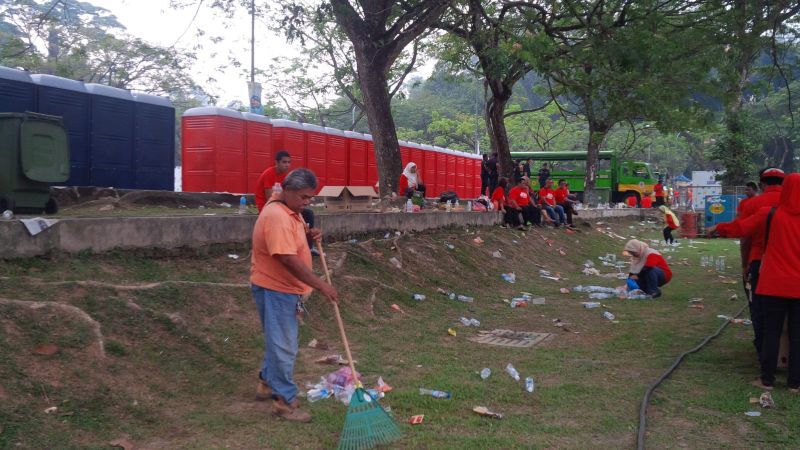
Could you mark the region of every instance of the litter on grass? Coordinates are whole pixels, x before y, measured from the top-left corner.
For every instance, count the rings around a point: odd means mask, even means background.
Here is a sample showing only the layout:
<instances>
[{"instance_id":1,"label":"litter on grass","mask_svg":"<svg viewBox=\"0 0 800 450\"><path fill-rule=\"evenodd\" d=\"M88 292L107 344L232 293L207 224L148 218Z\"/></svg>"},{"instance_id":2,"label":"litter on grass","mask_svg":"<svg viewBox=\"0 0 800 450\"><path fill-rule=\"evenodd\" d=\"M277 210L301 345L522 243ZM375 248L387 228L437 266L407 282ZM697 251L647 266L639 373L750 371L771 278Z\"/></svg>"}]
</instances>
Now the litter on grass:
<instances>
[{"instance_id":1,"label":"litter on grass","mask_svg":"<svg viewBox=\"0 0 800 450\"><path fill-rule=\"evenodd\" d=\"M489 417L499 419L503 419L503 414L491 411L487 407L483 406L475 406L472 410L479 415L486 417Z\"/></svg>"},{"instance_id":2,"label":"litter on grass","mask_svg":"<svg viewBox=\"0 0 800 450\"><path fill-rule=\"evenodd\" d=\"M422 423L424 419L424 414L422 415L414 415L409 418L409 424L414 425L418 425Z\"/></svg>"},{"instance_id":3,"label":"litter on grass","mask_svg":"<svg viewBox=\"0 0 800 450\"><path fill-rule=\"evenodd\" d=\"M525 332L519 332L510 330L498 329L490 331L479 331L477 336L468 339L471 341L484 344L508 347L521 348L529 348L540 343L549 337L551 333Z\"/></svg>"}]
</instances>

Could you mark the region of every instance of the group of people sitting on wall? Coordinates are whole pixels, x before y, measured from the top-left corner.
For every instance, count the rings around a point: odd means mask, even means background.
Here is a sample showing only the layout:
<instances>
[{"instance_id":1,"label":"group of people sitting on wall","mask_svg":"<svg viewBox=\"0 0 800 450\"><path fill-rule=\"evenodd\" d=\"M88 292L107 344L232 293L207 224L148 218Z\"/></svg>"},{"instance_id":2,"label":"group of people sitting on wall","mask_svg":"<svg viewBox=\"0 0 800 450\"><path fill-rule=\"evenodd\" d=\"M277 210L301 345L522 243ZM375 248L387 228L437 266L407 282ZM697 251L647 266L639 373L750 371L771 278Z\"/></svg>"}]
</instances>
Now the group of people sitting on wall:
<instances>
[{"instance_id":1,"label":"group of people sitting on wall","mask_svg":"<svg viewBox=\"0 0 800 450\"><path fill-rule=\"evenodd\" d=\"M500 178L497 186L490 197L494 210L502 212L504 216L504 226L514 227L521 230L528 226L543 226L545 222L557 227L563 226L573 228L573 216L578 214L573 207L577 201L576 197L570 193L567 182L562 179L558 181L558 186L555 190L553 180L549 177L543 180L542 188L536 191L531 188L530 177L523 176L515 185L510 186L507 177Z\"/></svg>"}]
</instances>

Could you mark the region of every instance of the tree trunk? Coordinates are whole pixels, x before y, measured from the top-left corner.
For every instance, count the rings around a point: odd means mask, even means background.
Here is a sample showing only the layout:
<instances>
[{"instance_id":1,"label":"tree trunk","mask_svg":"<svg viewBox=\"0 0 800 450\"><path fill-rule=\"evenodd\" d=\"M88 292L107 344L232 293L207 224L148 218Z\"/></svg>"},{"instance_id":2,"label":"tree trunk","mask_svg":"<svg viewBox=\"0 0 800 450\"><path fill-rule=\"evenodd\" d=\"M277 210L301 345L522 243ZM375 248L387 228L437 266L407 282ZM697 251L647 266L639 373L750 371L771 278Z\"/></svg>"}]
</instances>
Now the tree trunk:
<instances>
[{"instance_id":1,"label":"tree trunk","mask_svg":"<svg viewBox=\"0 0 800 450\"><path fill-rule=\"evenodd\" d=\"M374 69L368 61L358 61L358 72L369 128L372 134L379 180L381 180L379 192L382 199L389 197L397 190L400 176L402 172L402 165L398 139L391 110L391 100L387 86L387 81L383 71Z\"/></svg>"},{"instance_id":2,"label":"tree trunk","mask_svg":"<svg viewBox=\"0 0 800 450\"><path fill-rule=\"evenodd\" d=\"M487 83L491 89L492 95L485 104L485 112L492 153L497 153L498 157L498 172L499 176L508 178L513 183L514 164L511 157L504 115L506 106L510 98L512 93L510 89L506 89L501 81L487 78Z\"/></svg>"},{"instance_id":3,"label":"tree trunk","mask_svg":"<svg viewBox=\"0 0 800 450\"><path fill-rule=\"evenodd\" d=\"M584 193L595 189L596 185L599 156L599 152L605 137L610 127L604 124L589 121L589 141L587 146L586 165L586 170L584 184Z\"/></svg>"}]
</instances>

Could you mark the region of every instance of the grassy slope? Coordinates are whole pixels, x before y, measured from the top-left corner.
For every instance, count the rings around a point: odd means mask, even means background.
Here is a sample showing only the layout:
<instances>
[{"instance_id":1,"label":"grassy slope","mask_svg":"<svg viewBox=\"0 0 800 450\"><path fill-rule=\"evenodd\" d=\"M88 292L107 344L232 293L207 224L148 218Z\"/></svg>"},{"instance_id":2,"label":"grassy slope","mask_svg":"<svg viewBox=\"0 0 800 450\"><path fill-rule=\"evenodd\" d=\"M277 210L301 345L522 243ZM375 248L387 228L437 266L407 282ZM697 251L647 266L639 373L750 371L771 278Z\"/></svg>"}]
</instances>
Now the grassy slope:
<instances>
[{"instance_id":1,"label":"grassy slope","mask_svg":"<svg viewBox=\"0 0 800 450\"><path fill-rule=\"evenodd\" d=\"M374 240L357 245L342 243L329 245L330 264L339 267L334 277L345 299L343 310L358 367L370 385L380 375L395 388L384 401L402 423L412 414L426 414L423 426L402 425L406 433L398 448L630 448L634 445L640 399L647 385L665 369L679 353L695 345L721 323L715 315L735 313L743 303L727 300L741 285L723 283L716 273L699 270L700 254L726 254L730 263L737 252L732 241L709 241L669 254L674 262L688 257L690 266L674 264L675 278L659 301L605 300L620 323L607 322L597 310L583 310L584 294L560 294L557 289L582 284L617 285L620 281L580 275L582 261L619 249L622 243L585 227L572 236L551 230L526 234L497 229L477 230L486 243L477 247L463 229L404 236L397 241ZM307 406L315 417L312 425L290 424L268 418L269 405L250 401L262 345L259 327L247 288L171 285L136 291L51 282L67 280L95 280L121 284L174 280L246 283L248 265L220 255L175 259L151 259L114 254L66 259L35 259L0 263L0 297L22 300L50 300L79 306L101 324L108 356L100 357L88 324L60 310L0 306L0 448L107 448L107 441L123 436L148 448L332 448L337 442L346 408L332 399ZM780 389L774 395L778 408L754 419L743 415L757 391L747 384L756 374L749 328L732 325L702 353L691 356L658 392L650 409L649 447L728 448L753 447L798 448L799 401ZM334 369L311 362L326 353L303 346L313 337L331 343L333 353L342 351L328 306L315 296L301 339L296 379L304 384ZM485 329L501 328L555 333L547 342L533 349L508 349L469 342L478 329L458 325L459 316L477 317ZM512 310L501 301L524 290L547 298L547 305ZM502 370L508 362L537 381L537 391L529 395ZM614 225L619 234L656 237L656 231L634 222ZM450 301L435 292L439 286L477 297L473 305ZM455 396L450 401L418 396L419 386L448 390ZM507 414L501 421L479 417L469 410L479 404ZM30 349L41 343L56 343L61 351L52 357L33 356ZM569 278L561 282L538 278L538 263ZM686 306L689 297L704 297L706 309L697 311ZM501 281L499 274L513 269L518 277L515 286ZM395 270L387 260L393 255L402 261L405 270ZM483 382L476 372L490 366L493 375ZM411 292L426 293L427 301L413 302ZM566 323L568 331L552 326L555 317ZM497 248L505 252L503 261L490 256ZM45 415L44 408L58 405L58 413ZM541 239L540 233L556 241L551 248ZM389 307L395 302L406 312L400 315ZM457 328L458 337L448 337L447 327ZM560 246L568 252L566 257L556 256Z\"/></svg>"}]
</instances>

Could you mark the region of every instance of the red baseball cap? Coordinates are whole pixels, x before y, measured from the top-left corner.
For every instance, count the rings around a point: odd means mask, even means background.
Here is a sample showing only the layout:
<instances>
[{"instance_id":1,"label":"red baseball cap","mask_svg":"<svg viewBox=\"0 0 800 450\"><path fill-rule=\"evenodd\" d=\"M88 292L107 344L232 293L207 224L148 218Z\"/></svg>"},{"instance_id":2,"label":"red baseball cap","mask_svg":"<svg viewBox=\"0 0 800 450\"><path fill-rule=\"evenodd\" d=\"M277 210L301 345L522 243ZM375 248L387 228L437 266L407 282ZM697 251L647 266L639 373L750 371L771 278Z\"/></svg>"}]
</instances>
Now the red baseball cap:
<instances>
[{"instance_id":1,"label":"red baseball cap","mask_svg":"<svg viewBox=\"0 0 800 450\"><path fill-rule=\"evenodd\" d=\"M784 171L778 168L767 168L761 173L760 177L761 179L774 177L784 179L785 175Z\"/></svg>"}]
</instances>

